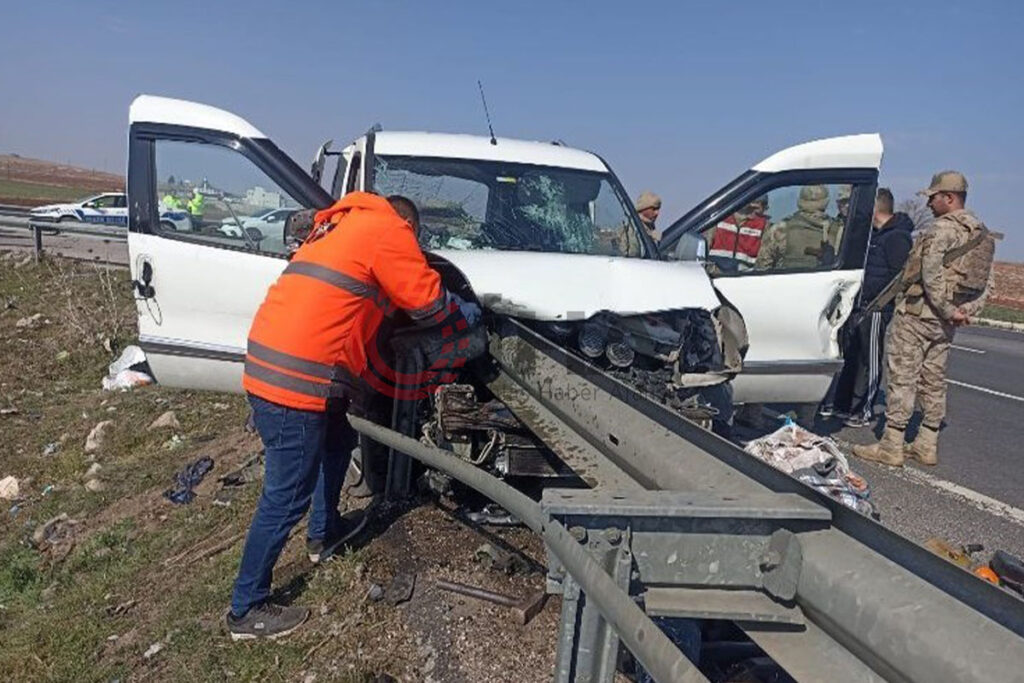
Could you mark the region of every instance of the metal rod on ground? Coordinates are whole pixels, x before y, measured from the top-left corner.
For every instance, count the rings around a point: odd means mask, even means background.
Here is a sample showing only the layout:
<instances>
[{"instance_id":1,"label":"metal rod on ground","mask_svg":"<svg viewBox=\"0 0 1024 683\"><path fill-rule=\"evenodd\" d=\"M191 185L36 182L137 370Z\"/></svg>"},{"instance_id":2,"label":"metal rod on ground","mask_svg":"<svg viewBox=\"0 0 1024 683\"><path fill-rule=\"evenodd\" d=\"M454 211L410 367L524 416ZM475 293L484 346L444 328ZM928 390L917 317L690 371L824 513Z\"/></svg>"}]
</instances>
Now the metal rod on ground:
<instances>
[{"instance_id":1,"label":"metal rod on ground","mask_svg":"<svg viewBox=\"0 0 1024 683\"><path fill-rule=\"evenodd\" d=\"M431 467L441 470L490 498L516 516L533 531L541 535L551 549L607 622L614 628L623 642L655 680L661 683L677 682L694 683L708 681L670 640L579 544L560 523L549 518L535 501L476 467L438 448L433 448L362 418L349 415L349 422L357 431L386 446L399 450Z\"/></svg>"}]
</instances>

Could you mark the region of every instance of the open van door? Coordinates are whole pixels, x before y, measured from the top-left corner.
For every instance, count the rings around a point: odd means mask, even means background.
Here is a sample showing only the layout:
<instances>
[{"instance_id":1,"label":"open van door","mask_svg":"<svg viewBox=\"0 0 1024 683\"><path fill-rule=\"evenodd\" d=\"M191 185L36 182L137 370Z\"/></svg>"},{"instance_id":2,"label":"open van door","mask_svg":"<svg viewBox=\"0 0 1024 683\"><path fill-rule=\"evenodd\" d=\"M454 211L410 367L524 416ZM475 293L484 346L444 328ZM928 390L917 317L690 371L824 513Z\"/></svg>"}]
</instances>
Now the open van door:
<instances>
[{"instance_id":1,"label":"open van door","mask_svg":"<svg viewBox=\"0 0 1024 683\"><path fill-rule=\"evenodd\" d=\"M158 382L169 386L239 392L249 325L267 290L286 265L287 245L282 226L245 227L246 220L274 209L327 207L332 201L330 195L253 125L229 112L187 101L142 95L131 104L127 187L129 210L129 257L138 303L140 343ZM188 207L191 230L168 230L158 220L159 202L172 196Z\"/></svg>"},{"instance_id":2,"label":"open van door","mask_svg":"<svg viewBox=\"0 0 1024 683\"><path fill-rule=\"evenodd\" d=\"M734 383L735 402L820 402L842 361L838 337L840 327L851 313L861 286L883 145L877 133L813 141L778 152L748 170L672 224L663 234L661 249L666 258L703 258L718 292L741 313L746 323L750 345L742 369Z\"/></svg>"}]
</instances>

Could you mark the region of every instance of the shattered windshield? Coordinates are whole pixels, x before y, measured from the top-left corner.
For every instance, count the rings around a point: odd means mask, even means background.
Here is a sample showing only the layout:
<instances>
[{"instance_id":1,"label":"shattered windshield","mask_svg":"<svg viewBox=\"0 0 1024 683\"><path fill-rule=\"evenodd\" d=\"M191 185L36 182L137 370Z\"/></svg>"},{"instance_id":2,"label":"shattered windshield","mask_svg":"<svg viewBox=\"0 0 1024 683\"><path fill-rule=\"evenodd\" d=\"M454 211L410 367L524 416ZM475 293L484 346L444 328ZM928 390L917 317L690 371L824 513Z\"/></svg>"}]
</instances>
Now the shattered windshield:
<instances>
[{"instance_id":1,"label":"shattered windshield","mask_svg":"<svg viewBox=\"0 0 1024 683\"><path fill-rule=\"evenodd\" d=\"M624 200L607 173L481 160L388 156L376 156L374 167L374 191L382 195L400 194L416 202L421 215L420 241L426 249L515 250L640 257L643 253L638 229Z\"/></svg>"}]
</instances>

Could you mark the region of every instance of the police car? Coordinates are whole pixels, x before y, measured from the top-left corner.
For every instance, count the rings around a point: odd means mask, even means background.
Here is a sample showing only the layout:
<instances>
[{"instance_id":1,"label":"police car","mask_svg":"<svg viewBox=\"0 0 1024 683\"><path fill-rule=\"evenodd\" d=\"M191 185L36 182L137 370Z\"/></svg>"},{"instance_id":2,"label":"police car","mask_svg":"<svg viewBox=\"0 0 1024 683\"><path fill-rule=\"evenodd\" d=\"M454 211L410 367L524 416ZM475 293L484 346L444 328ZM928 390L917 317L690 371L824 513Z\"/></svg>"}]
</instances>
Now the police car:
<instances>
[{"instance_id":1,"label":"police car","mask_svg":"<svg viewBox=\"0 0 1024 683\"><path fill-rule=\"evenodd\" d=\"M32 218L58 222L67 220L128 227L127 197L125 193L116 192L97 195L76 203L64 203L47 205L34 208L29 212ZM165 229L183 231L191 230L191 223L187 212L179 209L171 209L161 204L160 209L160 223Z\"/></svg>"}]
</instances>

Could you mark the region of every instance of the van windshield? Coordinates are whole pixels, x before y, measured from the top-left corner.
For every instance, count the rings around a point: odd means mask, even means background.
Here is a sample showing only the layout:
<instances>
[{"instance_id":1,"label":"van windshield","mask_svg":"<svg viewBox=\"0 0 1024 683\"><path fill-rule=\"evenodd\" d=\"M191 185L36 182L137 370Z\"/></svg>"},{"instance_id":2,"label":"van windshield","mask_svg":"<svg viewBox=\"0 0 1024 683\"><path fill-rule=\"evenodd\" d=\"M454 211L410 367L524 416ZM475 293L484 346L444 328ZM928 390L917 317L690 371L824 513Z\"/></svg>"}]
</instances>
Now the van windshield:
<instances>
[{"instance_id":1,"label":"van windshield","mask_svg":"<svg viewBox=\"0 0 1024 683\"><path fill-rule=\"evenodd\" d=\"M374 192L385 196L393 194L403 195L416 203L421 215L420 243L427 249L505 250L641 257L644 252L638 226L627 202L608 173L471 159L378 156L374 157Z\"/></svg>"}]
</instances>

